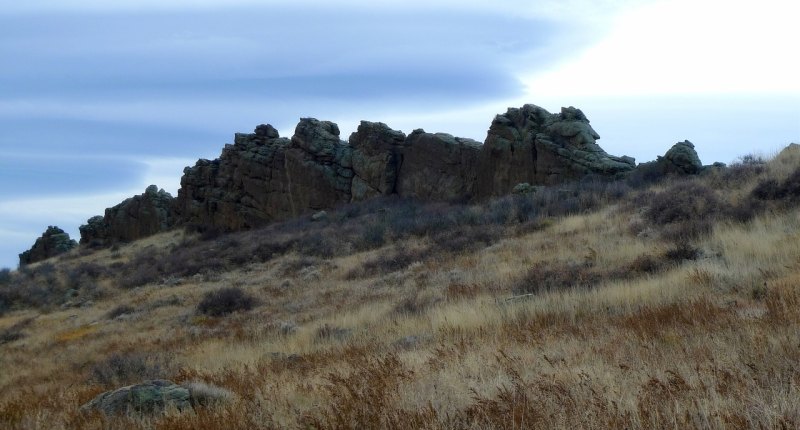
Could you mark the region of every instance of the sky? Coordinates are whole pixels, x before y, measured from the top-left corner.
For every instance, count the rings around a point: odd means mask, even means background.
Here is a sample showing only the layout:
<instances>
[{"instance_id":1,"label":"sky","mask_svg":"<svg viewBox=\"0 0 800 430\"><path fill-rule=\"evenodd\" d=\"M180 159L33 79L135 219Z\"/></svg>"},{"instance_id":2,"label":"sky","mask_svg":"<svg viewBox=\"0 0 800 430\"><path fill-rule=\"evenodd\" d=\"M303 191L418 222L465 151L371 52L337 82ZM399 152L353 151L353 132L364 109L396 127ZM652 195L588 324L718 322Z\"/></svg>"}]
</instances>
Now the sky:
<instances>
[{"instance_id":1,"label":"sky","mask_svg":"<svg viewBox=\"0 0 800 430\"><path fill-rule=\"evenodd\" d=\"M29 248L48 225L58 225L78 239L78 225L154 183L176 195L183 168L202 158L215 159L236 132L251 132L257 124L270 123L288 137L301 116L337 121L345 139L361 120L380 121L407 133L416 128L483 140L494 115L530 102L556 112L563 106L581 107L601 137L600 144L608 153L649 161L683 139L694 142L703 163L730 162L748 153L772 154L800 137L800 58L797 54L796 16L800 16L800 3L794 0L731 1L705 0L426 0L364 1L260 0L28 0L0 7L0 247L0 267L17 267L17 254Z\"/></svg>"}]
</instances>

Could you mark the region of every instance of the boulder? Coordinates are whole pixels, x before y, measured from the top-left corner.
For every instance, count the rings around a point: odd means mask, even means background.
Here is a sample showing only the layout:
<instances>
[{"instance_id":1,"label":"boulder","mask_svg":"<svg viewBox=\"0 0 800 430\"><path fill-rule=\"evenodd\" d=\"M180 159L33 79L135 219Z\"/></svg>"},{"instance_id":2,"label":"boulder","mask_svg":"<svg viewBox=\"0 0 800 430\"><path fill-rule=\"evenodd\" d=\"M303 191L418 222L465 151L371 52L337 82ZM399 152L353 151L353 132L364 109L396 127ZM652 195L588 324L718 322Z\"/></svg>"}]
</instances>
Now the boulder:
<instances>
[{"instance_id":1,"label":"boulder","mask_svg":"<svg viewBox=\"0 0 800 430\"><path fill-rule=\"evenodd\" d=\"M69 251L78 245L76 241L71 239L69 235L61 229L55 226L49 226L41 237L37 238L31 249L19 254L19 264L22 266L45 260Z\"/></svg>"},{"instance_id":2,"label":"boulder","mask_svg":"<svg viewBox=\"0 0 800 430\"><path fill-rule=\"evenodd\" d=\"M108 415L136 413L158 413L170 408L174 408L181 411L191 409L191 398L189 389L167 380L150 380L144 382L101 393L89 402L81 406L81 410L86 412L96 410Z\"/></svg>"},{"instance_id":3,"label":"boulder","mask_svg":"<svg viewBox=\"0 0 800 430\"><path fill-rule=\"evenodd\" d=\"M661 166L663 173L668 174L680 174L684 175L701 173L703 166L693 145L690 141L686 140L683 142L679 142L674 145L667 151L663 157L659 157L657 161Z\"/></svg>"},{"instance_id":4,"label":"boulder","mask_svg":"<svg viewBox=\"0 0 800 430\"><path fill-rule=\"evenodd\" d=\"M106 209L105 214L102 218L98 216L90 218L85 225L80 227L82 245L97 246L107 246L119 242L129 242L167 230L174 226L175 220L173 209L173 198L170 194L154 185L148 186L143 194L132 197L113 207Z\"/></svg>"},{"instance_id":5,"label":"boulder","mask_svg":"<svg viewBox=\"0 0 800 430\"><path fill-rule=\"evenodd\" d=\"M466 200L473 196L477 179L477 168L482 144L470 139L460 138L444 133L428 133L421 129L416 129L408 136L401 166L398 174L397 195L432 201L443 201Z\"/></svg>"}]
</instances>

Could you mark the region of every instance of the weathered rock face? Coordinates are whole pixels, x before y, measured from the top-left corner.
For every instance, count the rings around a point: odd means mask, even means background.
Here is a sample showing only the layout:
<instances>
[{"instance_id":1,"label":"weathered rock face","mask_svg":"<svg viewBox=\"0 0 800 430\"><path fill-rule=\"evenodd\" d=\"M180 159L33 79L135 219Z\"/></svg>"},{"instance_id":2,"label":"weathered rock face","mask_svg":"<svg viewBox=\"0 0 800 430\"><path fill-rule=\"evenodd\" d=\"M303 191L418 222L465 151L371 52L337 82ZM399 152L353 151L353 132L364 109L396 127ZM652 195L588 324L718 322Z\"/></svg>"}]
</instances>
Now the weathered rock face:
<instances>
[{"instance_id":1,"label":"weathered rock face","mask_svg":"<svg viewBox=\"0 0 800 430\"><path fill-rule=\"evenodd\" d=\"M170 408L175 408L179 410L187 410L192 408L190 400L190 391L186 388L166 380L152 380L102 393L87 403L81 406L81 411L89 411L96 410L108 415L112 415L132 413L158 413Z\"/></svg>"},{"instance_id":2,"label":"weathered rock face","mask_svg":"<svg viewBox=\"0 0 800 430\"><path fill-rule=\"evenodd\" d=\"M286 152L286 162L283 174L288 185L290 201L295 215L309 211L318 211L351 201L351 188L354 175L352 167L352 149L339 139L339 127L330 121L321 121L311 118L303 118L297 126L289 148Z\"/></svg>"},{"instance_id":3,"label":"weathered rock face","mask_svg":"<svg viewBox=\"0 0 800 430\"><path fill-rule=\"evenodd\" d=\"M582 111L573 107L563 108L559 114L552 114L535 105L526 105L521 108L511 108L505 114L497 116L491 126L483 150L478 176L477 197L482 198L510 193L516 184L525 183L544 185L578 179L589 174L613 176L632 170L636 165L631 157L616 157L608 155L595 141L600 137L593 129Z\"/></svg>"},{"instance_id":4,"label":"weathered rock face","mask_svg":"<svg viewBox=\"0 0 800 430\"><path fill-rule=\"evenodd\" d=\"M81 243L106 244L139 238L175 226L211 227L231 231L258 227L269 223L323 210L342 204L390 194L435 201L472 200L507 194L518 184L542 185L577 179L589 174L612 176L634 169L633 158L608 156L595 142L599 137L581 111L570 107L554 115L533 104L497 116L492 124L485 144L447 134L416 130L407 136L381 123L363 122L347 142L341 140L338 126L331 122L308 118L301 119L291 139L281 138L272 125L259 125L252 134L235 134L234 143L225 146L218 160L200 160L193 166L185 169L177 199L150 198L155 189L107 210L105 216L92 218L81 230Z\"/></svg>"},{"instance_id":5,"label":"weathered rock face","mask_svg":"<svg viewBox=\"0 0 800 430\"><path fill-rule=\"evenodd\" d=\"M351 134L349 141L352 151L352 166L354 175L351 187L351 196L354 201L363 200L374 196L394 194L396 190L398 176L407 144L405 134L399 131L393 130L385 124L362 121L356 132Z\"/></svg>"},{"instance_id":6,"label":"weathered rock face","mask_svg":"<svg viewBox=\"0 0 800 430\"><path fill-rule=\"evenodd\" d=\"M674 173L677 174L697 174L704 168L695 149L693 144L686 139L684 142L679 142L674 145L667 151L663 157L659 157L657 161L662 167L663 173L668 174Z\"/></svg>"},{"instance_id":7,"label":"weathered rock face","mask_svg":"<svg viewBox=\"0 0 800 430\"><path fill-rule=\"evenodd\" d=\"M152 235L169 229L175 225L175 219L172 211L173 197L163 189L159 190L157 186L151 184L143 194L132 197L113 207L106 209L104 217L97 216L89 219L86 225L80 226L81 238L80 244L92 246L106 246L118 242L128 242Z\"/></svg>"},{"instance_id":8,"label":"weathered rock face","mask_svg":"<svg viewBox=\"0 0 800 430\"><path fill-rule=\"evenodd\" d=\"M472 198L475 191L478 163L481 152L481 144L471 139L458 138L442 133L428 133L418 128L407 137L407 146L398 175L397 194L424 200L447 201L468 199Z\"/></svg>"},{"instance_id":9,"label":"weathered rock face","mask_svg":"<svg viewBox=\"0 0 800 430\"><path fill-rule=\"evenodd\" d=\"M76 241L71 239L68 234L61 229L55 226L49 226L40 238L37 239L31 249L19 254L20 266L23 266L45 260L64 253L74 248L78 245Z\"/></svg>"},{"instance_id":10,"label":"weathered rock face","mask_svg":"<svg viewBox=\"0 0 800 430\"><path fill-rule=\"evenodd\" d=\"M293 216L289 187L283 172L285 164L285 152L290 144L290 140L279 137L277 130L268 125L259 125L253 134L236 133L233 145L226 145L219 159L211 161L201 159L194 166L185 168L175 205L175 212L180 224L210 226L231 230L237 230L259 226L276 219L284 219Z\"/></svg>"},{"instance_id":11,"label":"weathered rock face","mask_svg":"<svg viewBox=\"0 0 800 430\"><path fill-rule=\"evenodd\" d=\"M246 229L355 201L395 193L398 172L406 144L405 135L381 123L362 122L357 132L351 135L349 144L341 140L338 126L331 122L305 118L300 121L291 140L278 137L277 131L270 125L260 125L253 134L236 134L234 145L227 145L219 159L214 161L200 160L194 167L185 169L176 205L177 216L183 224L210 225L227 230Z\"/></svg>"}]
</instances>

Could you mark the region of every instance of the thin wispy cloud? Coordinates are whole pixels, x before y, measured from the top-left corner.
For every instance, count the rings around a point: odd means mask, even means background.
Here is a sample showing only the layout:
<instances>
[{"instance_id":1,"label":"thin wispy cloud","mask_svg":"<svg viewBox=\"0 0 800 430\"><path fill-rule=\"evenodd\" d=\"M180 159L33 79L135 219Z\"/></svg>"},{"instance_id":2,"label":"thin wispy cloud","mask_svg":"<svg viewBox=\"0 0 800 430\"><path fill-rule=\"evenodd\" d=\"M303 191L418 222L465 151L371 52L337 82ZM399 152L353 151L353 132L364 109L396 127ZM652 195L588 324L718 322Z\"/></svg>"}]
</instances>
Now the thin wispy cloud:
<instances>
[{"instance_id":1,"label":"thin wispy cloud","mask_svg":"<svg viewBox=\"0 0 800 430\"><path fill-rule=\"evenodd\" d=\"M524 103L537 103L552 111L569 104L583 108L603 138L601 144L612 153L633 155L641 161L653 158L677 140L692 139L705 159L726 161L753 145L781 145L800 138L796 72L791 20L797 15L794 3L770 0L754 5L722 3L718 1L604 0L455 0L421 1L208 0L30 1L9 3L0 10L0 78L0 244L0 266L16 266L16 258L51 222L76 235L79 223L154 183L175 192L183 167L198 158L215 158L234 132L250 132L256 124L270 122L285 136L291 135L299 117L311 116L338 122L344 139L362 119L381 121L407 132L419 127L483 140L494 114Z\"/></svg>"}]
</instances>

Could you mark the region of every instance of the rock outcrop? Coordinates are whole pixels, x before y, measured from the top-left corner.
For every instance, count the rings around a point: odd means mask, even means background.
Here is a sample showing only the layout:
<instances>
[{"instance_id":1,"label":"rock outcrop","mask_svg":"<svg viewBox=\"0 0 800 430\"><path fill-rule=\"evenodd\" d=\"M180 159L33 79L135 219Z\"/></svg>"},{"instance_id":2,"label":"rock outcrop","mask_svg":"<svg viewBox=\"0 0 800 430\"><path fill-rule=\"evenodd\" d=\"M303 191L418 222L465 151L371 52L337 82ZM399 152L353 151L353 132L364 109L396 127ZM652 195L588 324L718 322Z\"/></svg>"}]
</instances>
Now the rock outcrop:
<instances>
[{"instance_id":1,"label":"rock outcrop","mask_svg":"<svg viewBox=\"0 0 800 430\"><path fill-rule=\"evenodd\" d=\"M657 162L661 165L663 173L668 174L681 174L683 175L700 173L703 168L703 165L693 145L690 141L686 140L683 142L679 142L674 145L667 151L663 157L658 157Z\"/></svg>"},{"instance_id":2,"label":"rock outcrop","mask_svg":"<svg viewBox=\"0 0 800 430\"><path fill-rule=\"evenodd\" d=\"M55 226L49 226L43 234L35 242L31 249L19 254L19 266L23 266L41 261L51 258L69 251L78 245L76 241L71 239L69 235L61 229Z\"/></svg>"},{"instance_id":3,"label":"rock outcrop","mask_svg":"<svg viewBox=\"0 0 800 430\"><path fill-rule=\"evenodd\" d=\"M554 115L535 105L526 105L497 116L491 126L485 144L443 133L429 133L417 129L408 136L381 123L363 121L347 141L341 140L338 126L331 122L308 118L301 119L291 139L281 138L272 125L260 125L250 134L236 133L233 143L225 146L219 159L198 161L194 166L185 168L178 196L173 202L163 197L156 206L142 195L105 211L105 216L92 218L81 230L81 243L106 245L118 241L133 240L175 226L191 226L231 231L258 227L272 222L321 211L343 204L391 194L431 201L471 201L510 193L517 184L547 185L578 179L589 174L613 177L634 169L633 158L610 156L595 143L599 137L581 110L569 107Z\"/></svg>"},{"instance_id":4,"label":"rock outcrop","mask_svg":"<svg viewBox=\"0 0 800 430\"><path fill-rule=\"evenodd\" d=\"M87 403L81 406L81 410L86 412L96 410L108 415L113 415L133 413L158 413L170 408L174 408L178 410L187 410L192 408L189 389L167 380L152 380L102 393Z\"/></svg>"},{"instance_id":5,"label":"rock outcrop","mask_svg":"<svg viewBox=\"0 0 800 430\"><path fill-rule=\"evenodd\" d=\"M168 230L175 225L175 220L172 207L174 198L164 190L159 190L157 186L151 184L143 194L132 197L113 207L106 209L104 217L97 216L90 218L85 225L80 227L81 237L80 244L90 246L106 246L119 242L128 242Z\"/></svg>"},{"instance_id":6,"label":"rock outcrop","mask_svg":"<svg viewBox=\"0 0 800 430\"><path fill-rule=\"evenodd\" d=\"M701 173L705 168L702 164L696 152L692 143L687 140L675 144L666 152L664 156L658 156L656 160L639 164L634 172L634 176L645 182L653 182L669 175L689 175ZM719 163L715 163L714 166L719 167Z\"/></svg>"},{"instance_id":7,"label":"rock outcrop","mask_svg":"<svg viewBox=\"0 0 800 430\"><path fill-rule=\"evenodd\" d=\"M479 159L481 152L481 144L471 139L459 138L443 133L428 133L418 128L408 136L406 149L398 176L397 194L422 200L439 201L467 200L474 197Z\"/></svg>"},{"instance_id":8,"label":"rock outcrop","mask_svg":"<svg viewBox=\"0 0 800 430\"><path fill-rule=\"evenodd\" d=\"M175 205L175 214L181 225L212 226L227 230L238 230L260 226L278 219L285 219L294 215L291 198L289 184L281 173L284 169L286 150L291 143L289 139L282 138L271 125L259 125L253 134L236 133L233 144L225 146L219 159L213 161L201 159L194 166L185 168Z\"/></svg>"},{"instance_id":9,"label":"rock outcrop","mask_svg":"<svg viewBox=\"0 0 800 430\"><path fill-rule=\"evenodd\" d=\"M381 195L388 195L396 193L398 176L407 145L405 133L389 128L385 123L361 121L357 131L351 134L349 141L352 152L352 164L354 176L351 187L351 195L353 200L357 201Z\"/></svg>"},{"instance_id":10,"label":"rock outcrop","mask_svg":"<svg viewBox=\"0 0 800 430\"><path fill-rule=\"evenodd\" d=\"M594 130L582 111L573 107L563 108L559 114L552 114L540 107L528 104L519 109L511 108L505 114L497 116L493 121L483 148L478 178L477 195L482 198L507 194L519 183L547 185L578 179L589 174L611 177L633 170L636 162L630 157L616 157L608 155L596 142L600 137Z\"/></svg>"}]
</instances>

